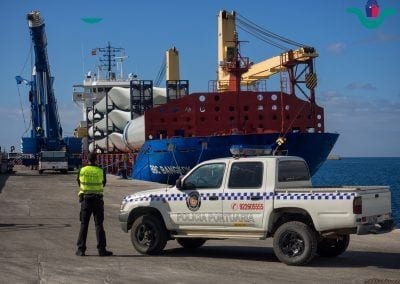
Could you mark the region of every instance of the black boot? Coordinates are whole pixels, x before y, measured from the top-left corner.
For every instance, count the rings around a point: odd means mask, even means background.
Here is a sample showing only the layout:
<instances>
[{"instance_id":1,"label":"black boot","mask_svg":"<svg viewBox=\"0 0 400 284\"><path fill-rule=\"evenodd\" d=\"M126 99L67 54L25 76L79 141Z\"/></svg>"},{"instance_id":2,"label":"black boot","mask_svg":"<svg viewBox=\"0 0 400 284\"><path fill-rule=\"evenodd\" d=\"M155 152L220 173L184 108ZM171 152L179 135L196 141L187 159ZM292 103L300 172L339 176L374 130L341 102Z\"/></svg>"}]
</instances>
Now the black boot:
<instances>
[{"instance_id":1,"label":"black boot","mask_svg":"<svg viewBox=\"0 0 400 284\"><path fill-rule=\"evenodd\" d=\"M109 256L113 255L113 252L109 251L108 252L105 248L104 250L99 250L99 256Z\"/></svg>"},{"instance_id":2,"label":"black boot","mask_svg":"<svg viewBox=\"0 0 400 284\"><path fill-rule=\"evenodd\" d=\"M78 256L85 256L85 252L79 249L78 249L75 254Z\"/></svg>"}]
</instances>

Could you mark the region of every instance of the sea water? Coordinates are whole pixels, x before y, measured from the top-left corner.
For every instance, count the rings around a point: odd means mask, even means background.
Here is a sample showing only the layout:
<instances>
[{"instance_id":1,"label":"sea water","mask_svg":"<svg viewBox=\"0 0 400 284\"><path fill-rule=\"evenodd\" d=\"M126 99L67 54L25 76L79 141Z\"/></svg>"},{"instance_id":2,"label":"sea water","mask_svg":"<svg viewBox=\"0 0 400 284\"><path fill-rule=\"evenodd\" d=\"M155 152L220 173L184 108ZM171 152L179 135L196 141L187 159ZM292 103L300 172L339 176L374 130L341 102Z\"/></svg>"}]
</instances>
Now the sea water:
<instances>
[{"instance_id":1,"label":"sea water","mask_svg":"<svg viewBox=\"0 0 400 284\"><path fill-rule=\"evenodd\" d=\"M317 186L329 185L333 186L344 185L383 185L390 186L392 201L392 213L397 225L396 227L400 229L400 158L343 158L340 160L327 160L319 170L312 178L313 184Z\"/></svg>"}]
</instances>

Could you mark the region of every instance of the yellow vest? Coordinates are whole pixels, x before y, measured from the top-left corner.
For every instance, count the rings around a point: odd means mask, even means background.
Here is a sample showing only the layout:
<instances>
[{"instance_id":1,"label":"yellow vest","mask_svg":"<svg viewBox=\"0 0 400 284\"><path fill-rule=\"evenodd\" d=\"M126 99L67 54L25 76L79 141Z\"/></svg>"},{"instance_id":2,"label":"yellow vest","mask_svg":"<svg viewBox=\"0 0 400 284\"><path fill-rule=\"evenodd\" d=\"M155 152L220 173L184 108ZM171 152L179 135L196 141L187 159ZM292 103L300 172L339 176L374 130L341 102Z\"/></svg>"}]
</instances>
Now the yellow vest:
<instances>
[{"instance_id":1,"label":"yellow vest","mask_svg":"<svg viewBox=\"0 0 400 284\"><path fill-rule=\"evenodd\" d=\"M89 165L90 166L86 166L81 169L79 174L80 188L78 195L85 194L103 194L103 170L97 166L93 166Z\"/></svg>"}]
</instances>

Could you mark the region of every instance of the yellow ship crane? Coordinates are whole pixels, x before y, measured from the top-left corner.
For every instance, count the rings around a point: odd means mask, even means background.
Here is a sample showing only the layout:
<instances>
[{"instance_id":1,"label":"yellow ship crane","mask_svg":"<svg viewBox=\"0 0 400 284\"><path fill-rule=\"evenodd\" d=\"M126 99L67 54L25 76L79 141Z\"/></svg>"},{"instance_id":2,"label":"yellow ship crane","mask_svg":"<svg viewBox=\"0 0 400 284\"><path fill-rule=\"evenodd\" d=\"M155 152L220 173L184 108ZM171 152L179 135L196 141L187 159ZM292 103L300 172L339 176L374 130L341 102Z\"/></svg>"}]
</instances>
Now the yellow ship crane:
<instances>
[{"instance_id":1,"label":"yellow ship crane","mask_svg":"<svg viewBox=\"0 0 400 284\"><path fill-rule=\"evenodd\" d=\"M235 12L230 13L223 10L218 14L218 70L217 91L237 90L238 81L241 86L253 86L260 80L267 79L273 75L284 71L289 74L290 84L290 94L295 94L295 86L298 86L300 90L310 101L314 101L314 89L316 86L316 75L313 70L313 59L319 56L315 49L285 38L263 29ZM254 64L249 62L248 58L240 56L239 45L240 43L237 38L237 21L239 28L268 43L284 50L281 54L258 63ZM305 83L310 92L309 97L299 85L301 83ZM282 42L299 48L292 50L275 41ZM297 65L305 65L304 69L298 72Z\"/></svg>"},{"instance_id":2,"label":"yellow ship crane","mask_svg":"<svg viewBox=\"0 0 400 284\"><path fill-rule=\"evenodd\" d=\"M312 48L303 47L296 50L285 52L280 55L270 58L256 64L251 65L248 71L242 75L242 84L248 85L262 79L267 79L271 76L279 72L286 71L288 65L300 62L305 62L309 60L318 56L317 52Z\"/></svg>"}]
</instances>

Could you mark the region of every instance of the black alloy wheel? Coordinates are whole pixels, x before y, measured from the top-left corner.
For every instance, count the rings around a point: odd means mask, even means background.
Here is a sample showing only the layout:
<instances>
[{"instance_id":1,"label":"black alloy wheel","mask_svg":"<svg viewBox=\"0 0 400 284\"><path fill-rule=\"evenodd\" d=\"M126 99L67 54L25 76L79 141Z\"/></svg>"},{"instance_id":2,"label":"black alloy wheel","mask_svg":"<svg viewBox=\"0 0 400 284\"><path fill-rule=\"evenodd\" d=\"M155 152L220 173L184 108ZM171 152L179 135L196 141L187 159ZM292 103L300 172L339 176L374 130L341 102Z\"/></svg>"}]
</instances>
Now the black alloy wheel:
<instances>
[{"instance_id":1,"label":"black alloy wheel","mask_svg":"<svg viewBox=\"0 0 400 284\"><path fill-rule=\"evenodd\" d=\"M134 222L132 226L131 233L131 240L133 245L137 251L143 254L158 254L164 249L167 242L167 231L162 221L158 218L152 215L144 215L137 218Z\"/></svg>"},{"instance_id":2,"label":"black alloy wheel","mask_svg":"<svg viewBox=\"0 0 400 284\"><path fill-rule=\"evenodd\" d=\"M274 235L273 246L275 254L280 261L288 265L305 265L313 259L316 253L317 245L317 240L315 231L309 226L301 222L296 221L292 221L283 224L277 229Z\"/></svg>"}]
</instances>

